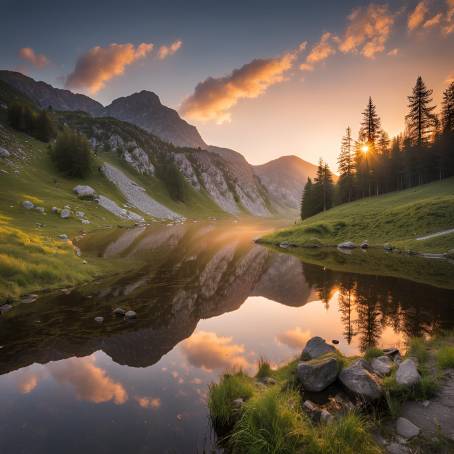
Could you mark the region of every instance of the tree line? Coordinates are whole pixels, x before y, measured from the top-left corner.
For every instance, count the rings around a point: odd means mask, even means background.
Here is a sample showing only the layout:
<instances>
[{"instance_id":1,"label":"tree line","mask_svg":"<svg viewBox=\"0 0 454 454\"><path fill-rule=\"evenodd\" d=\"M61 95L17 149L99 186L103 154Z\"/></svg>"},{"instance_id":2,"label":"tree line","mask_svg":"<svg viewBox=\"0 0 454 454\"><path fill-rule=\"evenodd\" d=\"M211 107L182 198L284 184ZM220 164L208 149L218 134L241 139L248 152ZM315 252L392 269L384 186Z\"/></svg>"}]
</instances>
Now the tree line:
<instances>
[{"instance_id":1,"label":"tree line","mask_svg":"<svg viewBox=\"0 0 454 454\"><path fill-rule=\"evenodd\" d=\"M435 113L436 107L433 103L433 90L427 88L422 78L418 77L411 94L408 98L408 112L405 118L406 122L405 132L391 139L381 126L381 120L371 96L362 115L358 138L353 140L351 128L347 126L345 134L342 138L338 162L339 177L335 185L332 172L324 161L320 159L316 175L313 182L309 177L303 193L300 218L304 219L342 203L404 189L449 177L454 175L454 81L444 90L440 114Z\"/></svg>"}]
</instances>

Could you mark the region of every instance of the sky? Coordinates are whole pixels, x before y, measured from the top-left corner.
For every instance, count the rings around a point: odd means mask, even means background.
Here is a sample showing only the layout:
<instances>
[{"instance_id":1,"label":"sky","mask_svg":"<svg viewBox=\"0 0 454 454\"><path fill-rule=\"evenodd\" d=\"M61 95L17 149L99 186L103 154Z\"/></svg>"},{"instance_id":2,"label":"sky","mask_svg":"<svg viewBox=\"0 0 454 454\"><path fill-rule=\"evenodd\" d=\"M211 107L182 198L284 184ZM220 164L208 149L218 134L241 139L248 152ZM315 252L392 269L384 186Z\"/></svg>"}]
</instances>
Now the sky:
<instances>
[{"instance_id":1,"label":"sky","mask_svg":"<svg viewBox=\"0 0 454 454\"><path fill-rule=\"evenodd\" d=\"M0 31L0 68L19 71L55 86L86 94L104 104L144 89L157 93L165 105L177 109L182 117L196 126L207 143L232 148L241 153L253 164L260 164L283 155L293 154L313 163L322 157L335 169L341 137L348 125L357 134L362 112L372 95L384 129L392 136L404 131L407 100L417 76L421 75L429 88L434 89L434 103L440 104L442 92L454 77L454 0L391 0L387 2L276 0L209 1L151 0L106 1L0 0L2 15Z\"/></svg>"}]
</instances>

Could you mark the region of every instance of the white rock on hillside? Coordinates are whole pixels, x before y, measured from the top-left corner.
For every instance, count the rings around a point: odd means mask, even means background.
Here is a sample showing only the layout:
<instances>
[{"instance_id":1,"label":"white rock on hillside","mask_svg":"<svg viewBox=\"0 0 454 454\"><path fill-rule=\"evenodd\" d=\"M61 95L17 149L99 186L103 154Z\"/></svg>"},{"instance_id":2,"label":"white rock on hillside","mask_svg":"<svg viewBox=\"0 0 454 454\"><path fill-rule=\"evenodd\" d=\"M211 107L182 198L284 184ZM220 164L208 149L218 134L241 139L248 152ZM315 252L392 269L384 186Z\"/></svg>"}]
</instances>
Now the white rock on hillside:
<instances>
[{"instance_id":1,"label":"white rock on hillside","mask_svg":"<svg viewBox=\"0 0 454 454\"><path fill-rule=\"evenodd\" d=\"M153 165L150 161L147 153L140 147L135 147L131 152L125 151L123 154L123 159L134 168L141 174L154 175L155 169Z\"/></svg>"},{"instance_id":2,"label":"white rock on hillside","mask_svg":"<svg viewBox=\"0 0 454 454\"><path fill-rule=\"evenodd\" d=\"M77 185L77 186L73 188L73 191L79 198L84 199L88 199L93 198L97 195L96 194L95 190L91 187L86 185Z\"/></svg>"},{"instance_id":3,"label":"white rock on hillside","mask_svg":"<svg viewBox=\"0 0 454 454\"><path fill-rule=\"evenodd\" d=\"M144 218L141 216L135 213L120 207L115 202L108 198L100 194L96 199L100 206L115 215L123 219L127 219L136 222L140 223L144 222Z\"/></svg>"}]
</instances>

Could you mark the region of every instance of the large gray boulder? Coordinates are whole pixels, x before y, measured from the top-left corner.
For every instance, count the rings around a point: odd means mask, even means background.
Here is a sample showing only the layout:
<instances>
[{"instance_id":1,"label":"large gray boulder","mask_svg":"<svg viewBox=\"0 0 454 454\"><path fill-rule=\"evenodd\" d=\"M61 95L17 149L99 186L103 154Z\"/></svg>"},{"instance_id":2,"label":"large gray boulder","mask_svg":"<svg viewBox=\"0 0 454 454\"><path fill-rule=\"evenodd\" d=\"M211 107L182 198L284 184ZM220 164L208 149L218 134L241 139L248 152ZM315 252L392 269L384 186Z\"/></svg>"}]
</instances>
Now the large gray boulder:
<instances>
[{"instance_id":1,"label":"large gray boulder","mask_svg":"<svg viewBox=\"0 0 454 454\"><path fill-rule=\"evenodd\" d=\"M9 151L4 148L0 147L0 158L7 158L11 156L9 155L11 155Z\"/></svg>"},{"instance_id":2,"label":"large gray boulder","mask_svg":"<svg viewBox=\"0 0 454 454\"><path fill-rule=\"evenodd\" d=\"M372 369L367 361L360 359L353 363L348 367L343 369L339 374L339 378L342 383L350 392L364 400L374 400L379 399L382 395L382 389L381 384L377 376L373 373Z\"/></svg>"},{"instance_id":3,"label":"large gray boulder","mask_svg":"<svg viewBox=\"0 0 454 454\"><path fill-rule=\"evenodd\" d=\"M297 369L297 376L302 384L304 389L311 392L319 392L325 389L336 380L338 373L338 363L335 357L331 356L327 356L329 357L316 359L308 361L300 362Z\"/></svg>"},{"instance_id":4,"label":"large gray boulder","mask_svg":"<svg viewBox=\"0 0 454 454\"><path fill-rule=\"evenodd\" d=\"M396 431L398 434L406 439L410 439L420 434L420 428L407 419L402 417L397 418L396 427Z\"/></svg>"},{"instance_id":5,"label":"large gray boulder","mask_svg":"<svg viewBox=\"0 0 454 454\"><path fill-rule=\"evenodd\" d=\"M416 363L413 359L409 358L401 362L396 373L396 382L400 385L411 386L416 384L422 379L417 369Z\"/></svg>"},{"instance_id":6,"label":"large gray boulder","mask_svg":"<svg viewBox=\"0 0 454 454\"><path fill-rule=\"evenodd\" d=\"M328 353L335 352L335 348L331 345L327 344L323 338L317 336L310 339L307 343L302 353L301 358L303 360L309 360L318 358Z\"/></svg>"},{"instance_id":7,"label":"large gray boulder","mask_svg":"<svg viewBox=\"0 0 454 454\"><path fill-rule=\"evenodd\" d=\"M394 363L393 363L392 359L388 356L384 355L373 359L371 362L371 366L373 371L378 375L383 376L389 375L391 372Z\"/></svg>"},{"instance_id":8,"label":"large gray boulder","mask_svg":"<svg viewBox=\"0 0 454 454\"><path fill-rule=\"evenodd\" d=\"M77 185L77 186L73 188L73 192L81 199L92 199L96 197L96 193L94 189L92 187L85 185Z\"/></svg>"}]
</instances>

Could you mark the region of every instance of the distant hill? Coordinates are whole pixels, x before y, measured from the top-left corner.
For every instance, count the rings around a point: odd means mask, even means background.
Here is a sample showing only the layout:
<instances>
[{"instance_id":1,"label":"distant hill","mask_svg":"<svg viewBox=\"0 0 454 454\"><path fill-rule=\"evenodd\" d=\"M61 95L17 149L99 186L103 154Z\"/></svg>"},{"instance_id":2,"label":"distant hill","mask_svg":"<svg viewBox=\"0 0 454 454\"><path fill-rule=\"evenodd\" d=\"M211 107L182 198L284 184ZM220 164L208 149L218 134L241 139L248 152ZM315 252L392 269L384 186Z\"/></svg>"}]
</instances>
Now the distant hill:
<instances>
[{"instance_id":1,"label":"distant hill","mask_svg":"<svg viewBox=\"0 0 454 454\"><path fill-rule=\"evenodd\" d=\"M303 189L308 177L314 178L317 170L317 166L303 160L296 156L283 156L262 165L253 166L253 171L259 178L261 183L267 190L274 203L279 205L286 209L296 209L300 206Z\"/></svg>"}]
</instances>

